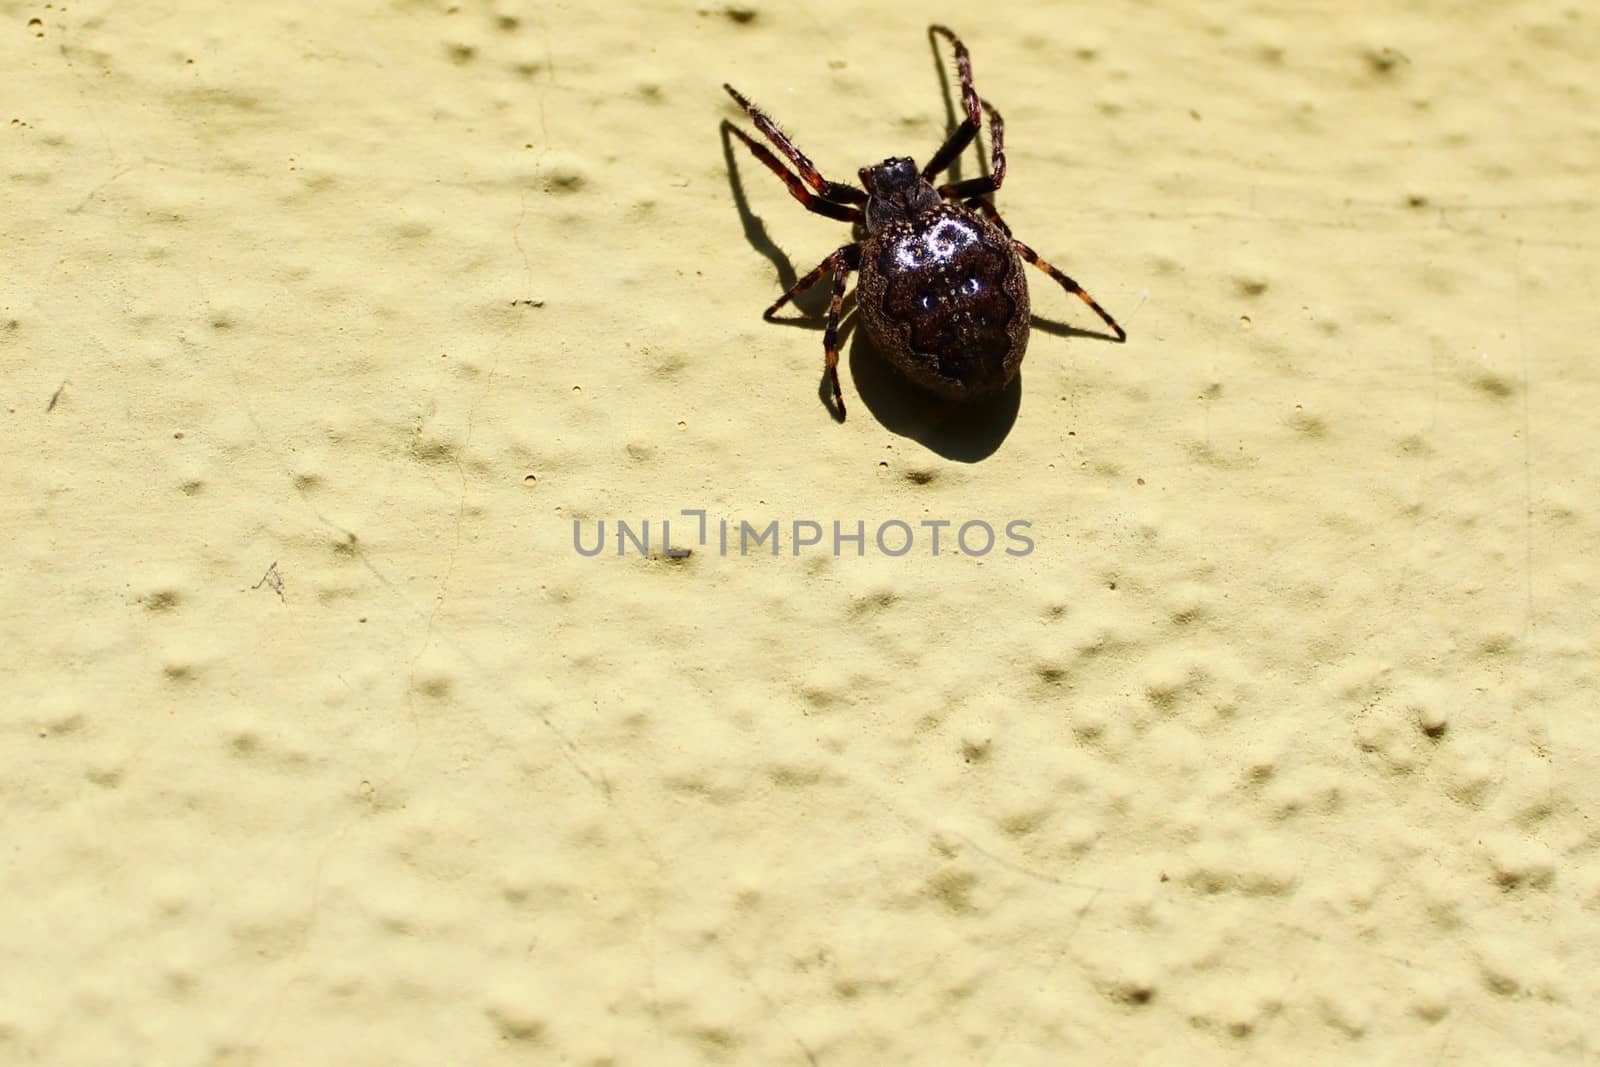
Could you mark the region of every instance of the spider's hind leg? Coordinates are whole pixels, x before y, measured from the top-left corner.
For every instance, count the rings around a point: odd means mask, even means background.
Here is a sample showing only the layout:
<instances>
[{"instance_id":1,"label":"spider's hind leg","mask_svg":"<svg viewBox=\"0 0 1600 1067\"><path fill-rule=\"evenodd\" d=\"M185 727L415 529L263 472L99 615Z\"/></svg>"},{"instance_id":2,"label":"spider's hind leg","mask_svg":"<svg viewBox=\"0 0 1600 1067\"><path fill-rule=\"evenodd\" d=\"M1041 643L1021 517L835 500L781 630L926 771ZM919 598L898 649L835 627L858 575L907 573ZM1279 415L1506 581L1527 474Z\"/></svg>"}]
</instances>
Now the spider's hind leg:
<instances>
[{"instance_id":1,"label":"spider's hind leg","mask_svg":"<svg viewBox=\"0 0 1600 1067\"><path fill-rule=\"evenodd\" d=\"M1126 332L1107 311L1074 280L1046 261L1030 247L1014 237L992 203L980 197L966 201L966 206L977 208L1009 238L1019 255L1028 262L1047 273L1067 291L1083 300L1114 332L1119 342L1126 342Z\"/></svg>"}]
</instances>

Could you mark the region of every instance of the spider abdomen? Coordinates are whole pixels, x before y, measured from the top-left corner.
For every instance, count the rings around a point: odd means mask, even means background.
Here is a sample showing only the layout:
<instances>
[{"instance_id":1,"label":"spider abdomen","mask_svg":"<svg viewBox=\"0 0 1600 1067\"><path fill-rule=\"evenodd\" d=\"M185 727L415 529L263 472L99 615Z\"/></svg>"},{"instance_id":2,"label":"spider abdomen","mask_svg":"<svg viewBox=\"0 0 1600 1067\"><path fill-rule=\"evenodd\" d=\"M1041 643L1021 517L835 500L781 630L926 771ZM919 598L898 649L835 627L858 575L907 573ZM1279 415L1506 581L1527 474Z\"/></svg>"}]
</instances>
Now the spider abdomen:
<instances>
[{"instance_id":1,"label":"spider abdomen","mask_svg":"<svg viewBox=\"0 0 1600 1067\"><path fill-rule=\"evenodd\" d=\"M857 297L862 322L874 347L914 384L959 400L999 392L1011 383L1024 356L1029 334L1029 302L1021 261L1009 237L991 222L955 203L943 203L912 218L883 225L864 243Z\"/></svg>"}]
</instances>

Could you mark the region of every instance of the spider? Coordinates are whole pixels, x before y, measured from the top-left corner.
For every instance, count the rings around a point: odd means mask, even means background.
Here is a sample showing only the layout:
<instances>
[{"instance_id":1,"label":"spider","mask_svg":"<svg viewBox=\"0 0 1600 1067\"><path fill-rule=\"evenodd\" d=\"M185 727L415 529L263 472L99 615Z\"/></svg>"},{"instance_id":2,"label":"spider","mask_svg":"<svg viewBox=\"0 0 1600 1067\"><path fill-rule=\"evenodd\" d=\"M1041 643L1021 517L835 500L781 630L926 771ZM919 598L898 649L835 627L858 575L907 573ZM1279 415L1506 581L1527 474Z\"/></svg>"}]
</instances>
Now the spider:
<instances>
[{"instance_id":1,"label":"spider","mask_svg":"<svg viewBox=\"0 0 1600 1067\"><path fill-rule=\"evenodd\" d=\"M869 340L910 382L954 400L965 400L999 393L1015 378L1029 339L1029 300L1020 260L1034 264L1095 311L1122 343L1126 332L1081 286L1014 237L989 197L1001 187L1006 171L1001 114L974 89L969 51L951 29L933 24L928 32L946 39L954 49L965 117L920 172L911 158L893 157L858 171L862 187L827 180L772 119L728 83L722 86L793 167L792 171L767 147L733 124L727 125L808 211L854 224L858 239L837 249L775 301L762 315L770 322L778 310L831 271L832 291L824 338L826 371L840 420L846 414L837 370L839 324L850 272L860 271L856 298ZM985 112L989 119L993 166L989 175L936 187L931 183L976 139Z\"/></svg>"}]
</instances>

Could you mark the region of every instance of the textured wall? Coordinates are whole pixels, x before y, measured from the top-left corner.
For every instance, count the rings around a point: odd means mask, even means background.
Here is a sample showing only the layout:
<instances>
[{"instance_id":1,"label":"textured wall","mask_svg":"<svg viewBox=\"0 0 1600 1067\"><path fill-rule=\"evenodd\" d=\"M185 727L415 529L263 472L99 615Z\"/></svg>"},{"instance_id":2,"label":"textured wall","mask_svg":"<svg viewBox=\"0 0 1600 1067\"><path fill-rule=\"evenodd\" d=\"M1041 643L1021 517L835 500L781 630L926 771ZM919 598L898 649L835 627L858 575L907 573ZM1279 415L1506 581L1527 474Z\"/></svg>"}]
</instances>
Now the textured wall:
<instances>
[{"instance_id":1,"label":"textured wall","mask_svg":"<svg viewBox=\"0 0 1600 1067\"><path fill-rule=\"evenodd\" d=\"M0 657L9 685L0 744L0 1062L54 1064L1579 1064L1600 1061L1600 736L1595 719L1600 522L1597 16L1549 5L1195 4L694 4L0 3L0 376L5 396ZM1127 345L1107 344L1090 312L1030 270L1036 324L1020 387L996 407L968 412L905 396L856 335L846 343L843 424L821 403L821 330L762 323L759 310L850 233L803 210L718 124L735 117L725 79L771 110L830 177L939 143L948 113L925 23L938 18L965 35L981 92L1005 113L1010 174L998 201L1017 234L1082 282L1130 331ZM922 522L990 522L1002 540L986 557L927 549ZM615 552L617 519L695 546L686 559ZM778 521L781 551L737 552L738 524ZM899 520L920 538L903 557L879 551L872 532ZM868 531L865 555L832 554L832 522ZM609 538L594 559L573 550L573 522ZM822 524L824 545L792 552L795 520ZM1031 554L1005 554L1010 521L1030 522Z\"/></svg>"}]
</instances>

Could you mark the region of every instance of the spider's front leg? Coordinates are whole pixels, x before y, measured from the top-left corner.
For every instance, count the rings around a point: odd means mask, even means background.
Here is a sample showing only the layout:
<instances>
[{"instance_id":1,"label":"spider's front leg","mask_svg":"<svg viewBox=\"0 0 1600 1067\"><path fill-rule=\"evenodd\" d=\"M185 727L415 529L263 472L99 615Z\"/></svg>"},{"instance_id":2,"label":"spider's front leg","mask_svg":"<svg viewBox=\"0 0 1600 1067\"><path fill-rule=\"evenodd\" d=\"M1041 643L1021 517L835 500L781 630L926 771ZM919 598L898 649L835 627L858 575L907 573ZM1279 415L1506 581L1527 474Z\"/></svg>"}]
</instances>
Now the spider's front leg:
<instances>
[{"instance_id":1,"label":"spider's front leg","mask_svg":"<svg viewBox=\"0 0 1600 1067\"><path fill-rule=\"evenodd\" d=\"M986 195L997 191L1002 185L1006 170L1006 163L1003 145L1003 120L997 110L985 99L979 102L989 116L990 124L991 158L991 173L986 176L941 186L938 191L941 196L954 199L962 199Z\"/></svg>"},{"instance_id":2,"label":"spider's front leg","mask_svg":"<svg viewBox=\"0 0 1600 1067\"><path fill-rule=\"evenodd\" d=\"M923 169L922 176L931 181L933 177L947 169L972 141L981 127L980 100L974 86L969 53L964 44L949 28L941 25L934 25L929 28L930 37L942 36L950 42L954 50L960 83L964 116L962 121L941 146Z\"/></svg>"},{"instance_id":3,"label":"spider's front leg","mask_svg":"<svg viewBox=\"0 0 1600 1067\"><path fill-rule=\"evenodd\" d=\"M723 87L749 116L763 134L776 145L799 172L798 176L782 164L770 150L755 141L736 126L728 125L758 159L783 180L793 196L810 211L845 221L859 221L861 214L859 207L851 206L864 204L868 198L866 192L848 184L829 181L820 174L813 163L768 116L730 85L724 83Z\"/></svg>"},{"instance_id":4,"label":"spider's front leg","mask_svg":"<svg viewBox=\"0 0 1600 1067\"><path fill-rule=\"evenodd\" d=\"M843 303L850 273L859 269L861 262L861 244L857 242L837 249L815 268L799 280L762 314L769 321L780 308L814 284L826 273L831 271L833 276L832 293L824 337L826 370L840 421L845 418L845 407L837 369L838 361L838 335Z\"/></svg>"}]
</instances>

